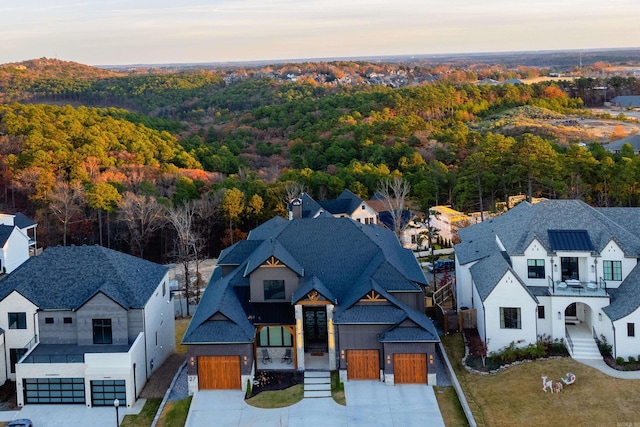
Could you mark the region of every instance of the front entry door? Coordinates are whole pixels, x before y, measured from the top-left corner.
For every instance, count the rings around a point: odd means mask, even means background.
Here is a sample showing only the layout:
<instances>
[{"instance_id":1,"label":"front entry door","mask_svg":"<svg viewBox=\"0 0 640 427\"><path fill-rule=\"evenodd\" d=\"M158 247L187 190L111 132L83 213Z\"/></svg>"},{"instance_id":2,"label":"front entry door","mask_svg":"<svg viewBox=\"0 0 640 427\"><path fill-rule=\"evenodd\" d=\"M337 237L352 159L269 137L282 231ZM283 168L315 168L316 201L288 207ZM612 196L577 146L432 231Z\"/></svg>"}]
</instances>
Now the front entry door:
<instances>
[{"instance_id":1,"label":"front entry door","mask_svg":"<svg viewBox=\"0 0 640 427\"><path fill-rule=\"evenodd\" d=\"M306 308L304 311L304 334L305 352L318 352L324 353L328 351L327 346L327 323L326 310L323 306L319 308Z\"/></svg>"}]
</instances>

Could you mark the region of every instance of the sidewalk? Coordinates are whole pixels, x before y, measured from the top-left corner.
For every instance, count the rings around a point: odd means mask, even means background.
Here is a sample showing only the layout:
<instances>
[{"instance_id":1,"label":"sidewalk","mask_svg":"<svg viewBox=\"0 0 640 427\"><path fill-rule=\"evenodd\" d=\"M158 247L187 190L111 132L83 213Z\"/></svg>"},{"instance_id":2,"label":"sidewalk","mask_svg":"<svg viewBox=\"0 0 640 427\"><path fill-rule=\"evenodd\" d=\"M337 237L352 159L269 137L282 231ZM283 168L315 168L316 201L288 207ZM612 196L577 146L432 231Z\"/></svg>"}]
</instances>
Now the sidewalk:
<instances>
[{"instance_id":1,"label":"sidewalk","mask_svg":"<svg viewBox=\"0 0 640 427\"><path fill-rule=\"evenodd\" d=\"M583 364L594 368L609 376L616 378L625 379L640 379L640 371L619 371L612 368L607 365L603 360L585 359L573 359Z\"/></svg>"}]
</instances>

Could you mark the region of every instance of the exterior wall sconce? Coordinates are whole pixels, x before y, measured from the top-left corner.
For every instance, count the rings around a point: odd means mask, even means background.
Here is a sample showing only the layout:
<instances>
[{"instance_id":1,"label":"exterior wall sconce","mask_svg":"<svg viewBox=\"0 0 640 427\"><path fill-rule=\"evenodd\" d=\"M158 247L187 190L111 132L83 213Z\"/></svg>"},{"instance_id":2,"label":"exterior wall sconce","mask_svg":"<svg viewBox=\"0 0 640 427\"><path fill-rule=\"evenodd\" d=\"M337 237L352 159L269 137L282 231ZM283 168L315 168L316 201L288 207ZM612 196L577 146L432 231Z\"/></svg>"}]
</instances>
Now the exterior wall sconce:
<instances>
[{"instance_id":1,"label":"exterior wall sconce","mask_svg":"<svg viewBox=\"0 0 640 427\"><path fill-rule=\"evenodd\" d=\"M195 360L193 356L191 356L189 360L190 366L194 367L193 366L195 365Z\"/></svg>"},{"instance_id":2,"label":"exterior wall sconce","mask_svg":"<svg viewBox=\"0 0 640 427\"><path fill-rule=\"evenodd\" d=\"M594 273L595 271L595 265L591 265L591 272Z\"/></svg>"},{"instance_id":3,"label":"exterior wall sconce","mask_svg":"<svg viewBox=\"0 0 640 427\"><path fill-rule=\"evenodd\" d=\"M554 263L553 268L554 272L557 272L558 270L558 265Z\"/></svg>"},{"instance_id":4,"label":"exterior wall sconce","mask_svg":"<svg viewBox=\"0 0 640 427\"><path fill-rule=\"evenodd\" d=\"M562 314L559 310L557 313L559 321L560 320L562 319Z\"/></svg>"},{"instance_id":5,"label":"exterior wall sconce","mask_svg":"<svg viewBox=\"0 0 640 427\"><path fill-rule=\"evenodd\" d=\"M429 365L433 365L434 363L434 358L433 354L430 354L429 357Z\"/></svg>"},{"instance_id":6,"label":"exterior wall sconce","mask_svg":"<svg viewBox=\"0 0 640 427\"><path fill-rule=\"evenodd\" d=\"M387 364L389 364L390 366L391 362L391 356L389 355L387 355Z\"/></svg>"},{"instance_id":7,"label":"exterior wall sconce","mask_svg":"<svg viewBox=\"0 0 640 427\"><path fill-rule=\"evenodd\" d=\"M602 314L600 311L598 314L599 321L602 321Z\"/></svg>"},{"instance_id":8,"label":"exterior wall sconce","mask_svg":"<svg viewBox=\"0 0 640 427\"><path fill-rule=\"evenodd\" d=\"M244 365L247 365L248 364L248 360L247 356L244 356L243 359Z\"/></svg>"},{"instance_id":9,"label":"exterior wall sconce","mask_svg":"<svg viewBox=\"0 0 640 427\"><path fill-rule=\"evenodd\" d=\"M345 359L345 352L346 351L342 350L340 352L340 357L341 359Z\"/></svg>"}]
</instances>

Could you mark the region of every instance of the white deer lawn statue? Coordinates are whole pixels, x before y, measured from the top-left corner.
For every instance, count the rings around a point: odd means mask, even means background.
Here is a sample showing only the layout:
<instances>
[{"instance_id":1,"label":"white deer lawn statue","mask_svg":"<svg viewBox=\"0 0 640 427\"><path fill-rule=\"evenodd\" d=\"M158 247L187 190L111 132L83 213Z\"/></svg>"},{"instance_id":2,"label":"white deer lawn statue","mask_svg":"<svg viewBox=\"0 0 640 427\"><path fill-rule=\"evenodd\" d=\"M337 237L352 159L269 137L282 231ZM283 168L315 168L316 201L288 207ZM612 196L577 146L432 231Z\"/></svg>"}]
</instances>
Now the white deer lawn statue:
<instances>
[{"instance_id":1,"label":"white deer lawn statue","mask_svg":"<svg viewBox=\"0 0 640 427\"><path fill-rule=\"evenodd\" d=\"M546 393L547 391L547 387L553 394L553 381L551 380L547 381L547 376L542 376L543 391Z\"/></svg>"}]
</instances>

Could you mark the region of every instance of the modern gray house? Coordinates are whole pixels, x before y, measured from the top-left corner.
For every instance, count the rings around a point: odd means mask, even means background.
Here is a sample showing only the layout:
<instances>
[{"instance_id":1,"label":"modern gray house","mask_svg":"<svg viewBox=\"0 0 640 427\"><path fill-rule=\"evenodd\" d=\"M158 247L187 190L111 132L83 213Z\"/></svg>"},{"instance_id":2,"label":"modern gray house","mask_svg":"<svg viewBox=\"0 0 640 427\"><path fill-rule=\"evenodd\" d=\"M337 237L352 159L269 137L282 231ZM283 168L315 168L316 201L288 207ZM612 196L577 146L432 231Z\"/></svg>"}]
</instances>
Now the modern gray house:
<instances>
[{"instance_id":1,"label":"modern gray house","mask_svg":"<svg viewBox=\"0 0 640 427\"><path fill-rule=\"evenodd\" d=\"M5 358L3 366L5 377L16 381L18 405L45 403L75 403L90 406L112 406L116 397L123 405L132 406L150 376L175 349L174 317L168 287L168 269L164 266L99 246L48 247L40 256L31 258L0 281L0 327L3 331L1 348Z\"/></svg>"},{"instance_id":2,"label":"modern gray house","mask_svg":"<svg viewBox=\"0 0 640 427\"><path fill-rule=\"evenodd\" d=\"M412 252L401 247L395 235L390 231L374 224L366 224L351 219L322 217L286 220L278 216L251 231L247 240L239 242L223 251L204 295L183 339L188 348L188 370L190 393L200 389L243 389L260 369L338 370L343 380L372 379L392 384L405 383L435 383L435 347L439 338L431 321L424 313L424 287L427 282Z\"/></svg>"}]
</instances>

